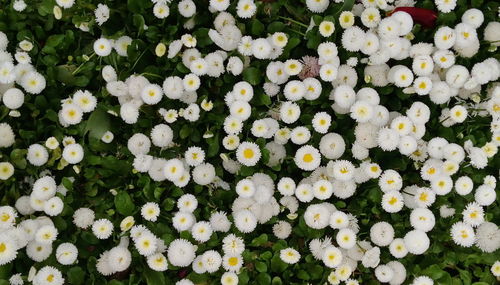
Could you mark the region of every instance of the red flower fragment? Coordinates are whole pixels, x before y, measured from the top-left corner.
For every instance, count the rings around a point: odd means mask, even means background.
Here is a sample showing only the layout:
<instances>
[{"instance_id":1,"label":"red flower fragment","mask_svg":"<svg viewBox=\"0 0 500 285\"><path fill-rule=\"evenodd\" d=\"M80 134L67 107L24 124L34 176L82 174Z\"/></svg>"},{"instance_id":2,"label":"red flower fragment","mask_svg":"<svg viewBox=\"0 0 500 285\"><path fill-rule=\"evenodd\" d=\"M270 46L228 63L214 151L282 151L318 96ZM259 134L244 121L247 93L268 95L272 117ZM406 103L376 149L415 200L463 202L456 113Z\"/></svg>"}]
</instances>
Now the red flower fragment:
<instances>
[{"instance_id":1,"label":"red flower fragment","mask_svg":"<svg viewBox=\"0 0 500 285\"><path fill-rule=\"evenodd\" d=\"M436 18L437 20L437 15L436 11L428 9L412 7L398 7L392 11L388 13L389 16L396 12L401 11L408 13L412 18L415 22L420 24L424 27L427 28L431 28L435 26Z\"/></svg>"}]
</instances>

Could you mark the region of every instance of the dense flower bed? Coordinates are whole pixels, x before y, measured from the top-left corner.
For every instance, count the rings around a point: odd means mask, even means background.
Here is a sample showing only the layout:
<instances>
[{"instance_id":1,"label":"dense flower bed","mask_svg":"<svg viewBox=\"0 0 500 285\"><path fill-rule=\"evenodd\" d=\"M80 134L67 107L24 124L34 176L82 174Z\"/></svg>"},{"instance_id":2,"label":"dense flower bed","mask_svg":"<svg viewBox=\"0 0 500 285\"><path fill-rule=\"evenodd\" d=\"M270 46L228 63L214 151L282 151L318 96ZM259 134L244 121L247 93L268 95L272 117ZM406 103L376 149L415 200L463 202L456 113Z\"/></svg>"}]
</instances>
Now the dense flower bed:
<instances>
[{"instance_id":1,"label":"dense flower bed","mask_svg":"<svg viewBox=\"0 0 500 285\"><path fill-rule=\"evenodd\" d=\"M0 12L0 284L153 284L402 284L496 284L500 276L497 183L500 172L500 52L499 2L476 0L359 0L179 0L2 0Z\"/></svg>"}]
</instances>

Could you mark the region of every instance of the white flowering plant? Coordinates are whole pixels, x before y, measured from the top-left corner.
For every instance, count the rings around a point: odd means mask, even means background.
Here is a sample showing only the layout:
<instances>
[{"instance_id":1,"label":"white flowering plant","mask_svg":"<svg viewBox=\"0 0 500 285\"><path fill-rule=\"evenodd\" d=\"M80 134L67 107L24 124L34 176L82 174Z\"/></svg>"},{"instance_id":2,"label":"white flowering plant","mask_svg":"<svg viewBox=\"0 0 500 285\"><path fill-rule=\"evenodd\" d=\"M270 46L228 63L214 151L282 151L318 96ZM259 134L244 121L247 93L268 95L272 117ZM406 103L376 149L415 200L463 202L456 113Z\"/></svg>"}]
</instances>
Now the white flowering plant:
<instances>
[{"instance_id":1,"label":"white flowering plant","mask_svg":"<svg viewBox=\"0 0 500 285\"><path fill-rule=\"evenodd\" d=\"M415 284L494 284L500 281L500 230L497 225L500 211L497 195L500 164L500 52L499 4L495 1L467 0L180 0L2 0L0 14L0 284L113 284L188 284Z\"/></svg>"}]
</instances>

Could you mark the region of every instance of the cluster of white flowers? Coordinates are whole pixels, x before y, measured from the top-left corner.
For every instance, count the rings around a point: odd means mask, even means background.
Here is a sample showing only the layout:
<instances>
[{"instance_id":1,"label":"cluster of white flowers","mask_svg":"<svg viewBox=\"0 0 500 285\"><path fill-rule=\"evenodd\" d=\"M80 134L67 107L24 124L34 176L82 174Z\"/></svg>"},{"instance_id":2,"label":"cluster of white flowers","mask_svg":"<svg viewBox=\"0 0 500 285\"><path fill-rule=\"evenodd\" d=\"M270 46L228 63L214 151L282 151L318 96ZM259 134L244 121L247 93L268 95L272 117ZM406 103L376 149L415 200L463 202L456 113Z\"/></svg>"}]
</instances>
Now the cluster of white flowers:
<instances>
[{"instance_id":1,"label":"cluster of white flowers","mask_svg":"<svg viewBox=\"0 0 500 285\"><path fill-rule=\"evenodd\" d=\"M114 66L104 65L100 74L105 83L103 92L119 102L119 113L107 111L128 125L141 126L141 108L152 108L162 122L128 137L127 147L134 174L146 175L155 182L187 191L176 200L176 209L167 219L180 236L169 243L147 226L162 219L166 213L157 202L146 202L139 210L140 217L124 216L119 226L93 209L82 207L73 212L73 223L77 228L90 231L99 240L119 240L118 244L100 253L96 266L99 273L107 277L131 267L132 256L140 256L151 270L162 272L170 267L191 267L196 274L223 272L221 284L238 284L238 274L244 266L245 236L267 226L278 240L287 240L299 220L312 230L329 230L324 235L307 241L308 252L298 252L299 248L283 247L277 255L283 263L292 265L300 262L309 253L326 267L330 284L358 284L353 274L359 266L371 269L379 282L397 285L407 281L406 267L399 260L408 255L422 255L437 241L431 237L437 218L432 210L437 199L446 195L473 196L463 210L443 205L438 210L442 219L459 215L463 218L449 227L451 239L459 246L476 247L487 254L500 249L500 229L485 213L496 200L497 177L486 175L481 185L474 185L472 177L461 172L463 168L485 169L497 156L500 139L500 63L494 56L475 63L470 70L459 63L461 58L473 59L479 50L484 16L479 9L468 9L455 27L438 27L431 42L412 43L414 20L410 14L400 11L384 16L402 1L361 1L350 11L344 11L334 20L312 21L308 31L316 25L322 38L313 55L297 58L283 58L290 37L284 32L276 32L253 38L240 29L239 23L255 15L259 6L252 0L237 0L230 10L230 0L210 0L207 7L197 7L197 1L183 0L175 4L178 13L186 19L183 28L187 31L166 45L160 42L155 49L156 56L182 63L186 71L183 76L169 75L157 83L145 73L120 78ZM55 174L44 170L32 184L31 193L18 198L14 206L0 206L0 266L12 262L23 248L34 262L43 262L51 256L59 231L52 219L63 212L67 189L62 180L57 184ZM28 53L34 45L28 41L21 41L14 56L7 51L8 37L0 31L0 99L14 118L25 99L23 91L33 95L41 93L46 85L44 77L35 70ZM224 103L220 139L225 153L220 152L221 169L201 145L182 145L175 140L177 125L193 124L213 114L214 103L202 91L204 81L223 76L238 78L218 100ZM333 202L346 202L367 185L374 185L382 211L392 214L407 210L411 214L404 219L410 226L401 234L387 221L372 218L368 233L360 233L358 218ZM33 166L54 165L54 152L61 157L57 170L71 164L76 173L87 152L83 138L80 143L66 135L61 142L54 137L27 146L26 159ZM471 139L460 144L435 134L428 136L427 128L450 127L465 123L476 118L490 118L491 140L477 147ZM99 96L85 90L78 90L62 101L58 117L61 127L69 128L82 122L85 113L96 111ZM203 219L199 217L199 199L189 192L194 187L229 190L236 198L224 209L216 209ZM196 11L201 8L214 14L213 26L206 30L214 51L208 53L200 48L195 33L188 32L194 27ZM124 35L114 41L103 36L93 42L94 53L100 57L108 57L113 51L125 58L133 38ZM373 156L374 152L400 155L414 164L407 167L417 178L404 180L404 171L396 167L384 169ZM31 275L32 284L64 284L63 272L46 265ZM63 265L76 264L80 250L73 243L63 242L55 250L56 261ZM393 99L376 89L386 87L411 98L408 108L392 111L383 104ZM240 77L252 61L262 61L263 84L248 82ZM152 0L152 12L157 19L165 19L174 12L169 0ZM8 123L0 123L0 148L9 148L16 143L15 132ZM492 22L485 27L483 39L498 46L500 23ZM110 19L110 8L99 3L94 12L95 21L100 27ZM337 118L353 120L353 137L335 132ZM331 0L306 0L306 6L313 13L325 13ZM13 163L0 161L0 180L8 180L14 173ZM220 249L200 250L199 245L209 242L213 236L223 237ZM75 0L56 0L54 15L74 6ZM455 9L456 1L435 0L439 11L449 12ZM270 175L269 169L282 169L286 166L304 176ZM263 97L271 102L265 112L257 111L253 103ZM434 284L428 276L418 276L412 284ZM22 11L27 7L23 0L15 0L15 11ZM109 144L115 136L109 130L100 139ZM233 185L222 179L224 171L236 178ZM500 277L500 264L497 260L490 271ZM160 151L174 149L182 150L175 155L162 155ZM307 114L320 98L329 104L316 105L315 113ZM342 36L336 44L331 37L334 32ZM14 274L10 283L18 284L21 277ZM175 284L194 284L186 278ZM88 22L77 27L88 32ZM242 172L249 169L255 170L244 178ZM213 137L212 131L206 131L204 139ZM335 32L335 21L343 29ZM341 58L346 51L354 57ZM383 255L392 259L384 264Z\"/></svg>"}]
</instances>

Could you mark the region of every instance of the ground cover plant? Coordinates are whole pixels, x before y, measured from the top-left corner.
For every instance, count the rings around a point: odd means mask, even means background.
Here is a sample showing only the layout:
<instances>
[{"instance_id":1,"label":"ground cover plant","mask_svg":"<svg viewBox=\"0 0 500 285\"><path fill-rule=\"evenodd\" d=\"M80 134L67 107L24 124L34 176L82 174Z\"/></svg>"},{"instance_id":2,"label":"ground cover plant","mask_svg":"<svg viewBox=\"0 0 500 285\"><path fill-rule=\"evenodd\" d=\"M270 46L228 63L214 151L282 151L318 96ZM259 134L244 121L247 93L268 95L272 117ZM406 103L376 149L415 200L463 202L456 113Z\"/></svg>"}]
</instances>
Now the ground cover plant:
<instances>
[{"instance_id":1,"label":"ground cover plant","mask_svg":"<svg viewBox=\"0 0 500 285\"><path fill-rule=\"evenodd\" d=\"M0 0L0 284L124 284L225 284L415 284L490 285L500 281L498 180L500 173L500 52L499 2L478 0L290 0Z\"/></svg>"}]
</instances>

